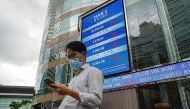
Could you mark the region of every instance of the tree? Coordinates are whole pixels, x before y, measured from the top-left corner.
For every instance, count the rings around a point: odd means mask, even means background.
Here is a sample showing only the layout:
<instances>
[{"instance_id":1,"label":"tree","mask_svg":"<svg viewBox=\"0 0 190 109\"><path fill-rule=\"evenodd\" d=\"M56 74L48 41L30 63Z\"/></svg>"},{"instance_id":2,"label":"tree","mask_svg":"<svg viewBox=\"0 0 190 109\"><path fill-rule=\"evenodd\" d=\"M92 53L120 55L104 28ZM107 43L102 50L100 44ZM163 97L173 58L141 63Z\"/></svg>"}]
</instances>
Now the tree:
<instances>
[{"instance_id":1,"label":"tree","mask_svg":"<svg viewBox=\"0 0 190 109\"><path fill-rule=\"evenodd\" d=\"M20 102L11 101L13 102L8 106L12 109L18 109L23 106L28 104L29 103L33 102L29 100L23 100Z\"/></svg>"}]
</instances>

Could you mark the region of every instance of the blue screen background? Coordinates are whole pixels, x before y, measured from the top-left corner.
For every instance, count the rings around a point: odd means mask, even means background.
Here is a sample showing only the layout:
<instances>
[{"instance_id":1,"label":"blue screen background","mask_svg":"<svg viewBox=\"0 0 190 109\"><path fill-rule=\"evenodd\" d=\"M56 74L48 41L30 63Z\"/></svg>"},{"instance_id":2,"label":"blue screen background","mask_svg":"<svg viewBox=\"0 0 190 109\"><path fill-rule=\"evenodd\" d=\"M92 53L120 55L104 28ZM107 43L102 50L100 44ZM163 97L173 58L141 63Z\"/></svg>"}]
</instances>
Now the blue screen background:
<instances>
[{"instance_id":1,"label":"blue screen background","mask_svg":"<svg viewBox=\"0 0 190 109\"><path fill-rule=\"evenodd\" d=\"M123 8L123 2L122 0L118 0L114 2L91 14L82 18L82 30L81 34L82 42L86 45L87 49L87 53L86 58L87 62L91 65L102 70L102 71L105 77L106 76L119 73L121 72L130 71L130 64L129 57L127 33L126 29L124 13Z\"/></svg>"}]
</instances>

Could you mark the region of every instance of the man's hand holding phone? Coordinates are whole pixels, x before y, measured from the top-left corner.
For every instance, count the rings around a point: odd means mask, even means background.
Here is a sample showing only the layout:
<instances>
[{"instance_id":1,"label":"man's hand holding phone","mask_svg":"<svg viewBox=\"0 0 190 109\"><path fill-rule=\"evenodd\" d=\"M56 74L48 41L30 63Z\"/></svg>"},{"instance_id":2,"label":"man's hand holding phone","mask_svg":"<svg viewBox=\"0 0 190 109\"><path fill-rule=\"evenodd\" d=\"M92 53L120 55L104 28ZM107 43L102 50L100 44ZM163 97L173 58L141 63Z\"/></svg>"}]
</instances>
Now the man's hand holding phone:
<instances>
[{"instance_id":1,"label":"man's hand holding phone","mask_svg":"<svg viewBox=\"0 0 190 109\"><path fill-rule=\"evenodd\" d=\"M44 80L49 86L53 88L54 91L60 95L69 95L80 101L79 94L80 93L76 91L71 89L64 84L58 84L54 83L51 79L47 78L44 79Z\"/></svg>"},{"instance_id":2,"label":"man's hand holding phone","mask_svg":"<svg viewBox=\"0 0 190 109\"><path fill-rule=\"evenodd\" d=\"M51 84L51 86L55 91L57 93L60 95L69 95L73 97L79 101L82 102L80 101L79 92L72 89L68 87L64 84Z\"/></svg>"},{"instance_id":3,"label":"man's hand holding phone","mask_svg":"<svg viewBox=\"0 0 190 109\"><path fill-rule=\"evenodd\" d=\"M60 95L67 95L69 93L70 89L71 88L69 88L64 84L51 84L51 86L54 90L54 91Z\"/></svg>"},{"instance_id":4,"label":"man's hand holding phone","mask_svg":"<svg viewBox=\"0 0 190 109\"><path fill-rule=\"evenodd\" d=\"M66 95L69 89L66 85L62 84L57 84L49 78L47 77L48 78L44 78L44 80L46 83L47 84L54 89L54 91L58 93L60 95Z\"/></svg>"}]
</instances>

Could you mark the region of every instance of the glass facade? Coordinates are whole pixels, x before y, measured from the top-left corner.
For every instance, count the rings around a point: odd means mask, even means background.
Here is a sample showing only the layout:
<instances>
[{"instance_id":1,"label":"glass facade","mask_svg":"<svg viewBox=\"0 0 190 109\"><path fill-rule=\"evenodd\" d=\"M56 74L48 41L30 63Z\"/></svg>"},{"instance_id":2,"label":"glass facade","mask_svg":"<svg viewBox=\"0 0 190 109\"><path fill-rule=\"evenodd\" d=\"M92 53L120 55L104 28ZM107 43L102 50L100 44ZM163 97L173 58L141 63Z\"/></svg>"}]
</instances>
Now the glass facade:
<instances>
[{"instance_id":1,"label":"glass facade","mask_svg":"<svg viewBox=\"0 0 190 109\"><path fill-rule=\"evenodd\" d=\"M133 70L141 70L147 68L153 68L159 65L165 65L170 63L174 63L185 60L189 60L190 54L189 55L190 29L190 20L188 11L190 7L190 0L126 0L126 9L128 21L129 34L130 38L132 57L132 62ZM170 82L163 82L159 84L149 85L141 87L137 87L136 89L138 96L139 108L142 109L190 109L189 101L190 95L189 96L190 90L190 80L187 76L185 79L175 79Z\"/></svg>"},{"instance_id":2,"label":"glass facade","mask_svg":"<svg viewBox=\"0 0 190 109\"><path fill-rule=\"evenodd\" d=\"M129 36L132 64L132 68L133 72L156 67L190 59L190 12L189 14L190 6L190 0L125 0ZM68 83L73 76L73 72L69 65L64 58L65 54L65 48L66 44L72 41L76 40L80 40L80 36L78 30L78 16L92 8L97 5L106 1L104 0L50 0L48 12L45 25L42 43L39 60L39 64L38 71L36 79L36 85L35 89L37 97L51 92L51 89L43 82L43 78L48 77L52 78L57 83ZM137 93L137 99L139 109L190 109L190 81L189 77L182 78L174 79L170 81L164 81L158 84L150 84L146 86L141 86L134 89ZM60 101L54 101L57 107ZM121 108L119 109L125 109L125 107Z\"/></svg>"},{"instance_id":3,"label":"glass facade","mask_svg":"<svg viewBox=\"0 0 190 109\"><path fill-rule=\"evenodd\" d=\"M131 45L132 59L133 64L132 65L134 70L152 67L156 65L167 63L169 62L169 60L165 42L165 35L162 28L159 17L157 8L156 6L156 2L153 0L139 0L133 1L135 0L128 0L127 2L126 0L127 5L126 7L127 13L129 33L130 41Z\"/></svg>"},{"instance_id":4,"label":"glass facade","mask_svg":"<svg viewBox=\"0 0 190 109\"><path fill-rule=\"evenodd\" d=\"M190 1L188 0L164 0L163 2L163 6L165 9L166 16L168 17L168 21L169 27L171 30L171 32L173 39L175 43L175 51L177 51L179 55L179 59L183 59L182 60L190 57L190 49L189 45L190 37L189 38L190 32L190 13L188 11L190 8Z\"/></svg>"},{"instance_id":5,"label":"glass facade","mask_svg":"<svg viewBox=\"0 0 190 109\"><path fill-rule=\"evenodd\" d=\"M41 107L45 107L45 108L49 106L51 107L53 106L51 101L54 101L53 104L56 104L56 106L60 103L58 98L54 97L56 99L50 98L53 96L45 98L45 96L53 93L51 88L42 80L47 77L51 79L57 83L63 83L67 84L73 76L73 71L70 67L65 58L65 48L68 43L72 41L79 40L80 40L80 36L78 30L78 19L79 15L100 4L106 1L107 0L49 0L48 12L47 15L45 24L40 53L39 60L38 68L36 78L35 90L35 94L36 100L34 100L36 104L41 103L42 103ZM39 101L38 97L43 97L42 101Z\"/></svg>"},{"instance_id":6,"label":"glass facade","mask_svg":"<svg viewBox=\"0 0 190 109\"><path fill-rule=\"evenodd\" d=\"M137 88L137 91L139 95L140 109L189 109L190 105L190 79L188 80L174 81L166 83L155 85L153 85L145 87L141 87Z\"/></svg>"}]
</instances>

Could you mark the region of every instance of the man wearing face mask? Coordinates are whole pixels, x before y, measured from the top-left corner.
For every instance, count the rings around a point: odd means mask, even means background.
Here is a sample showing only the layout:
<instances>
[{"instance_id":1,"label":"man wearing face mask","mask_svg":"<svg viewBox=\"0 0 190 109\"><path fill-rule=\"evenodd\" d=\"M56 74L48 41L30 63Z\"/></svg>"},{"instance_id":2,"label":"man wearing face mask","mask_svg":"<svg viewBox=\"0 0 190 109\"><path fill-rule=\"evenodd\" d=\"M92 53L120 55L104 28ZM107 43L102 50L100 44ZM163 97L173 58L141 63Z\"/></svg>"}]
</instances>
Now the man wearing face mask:
<instances>
[{"instance_id":1,"label":"man wearing face mask","mask_svg":"<svg viewBox=\"0 0 190 109\"><path fill-rule=\"evenodd\" d=\"M101 71L98 69L89 65L90 64L86 63L86 48L84 44L79 41L75 41L70 43L66 46L66 49L67 55L69 62L70 65L75 72L75 75L70 82L68 88L66 85L62 84L51 84L51 86L55 91L56 92L61 95L65 95L65 97L59 107L59 109L98 109L98 108L100 105L102 100L103 86L103 81L104 79Z\"/></svg>"}]
</instances>

